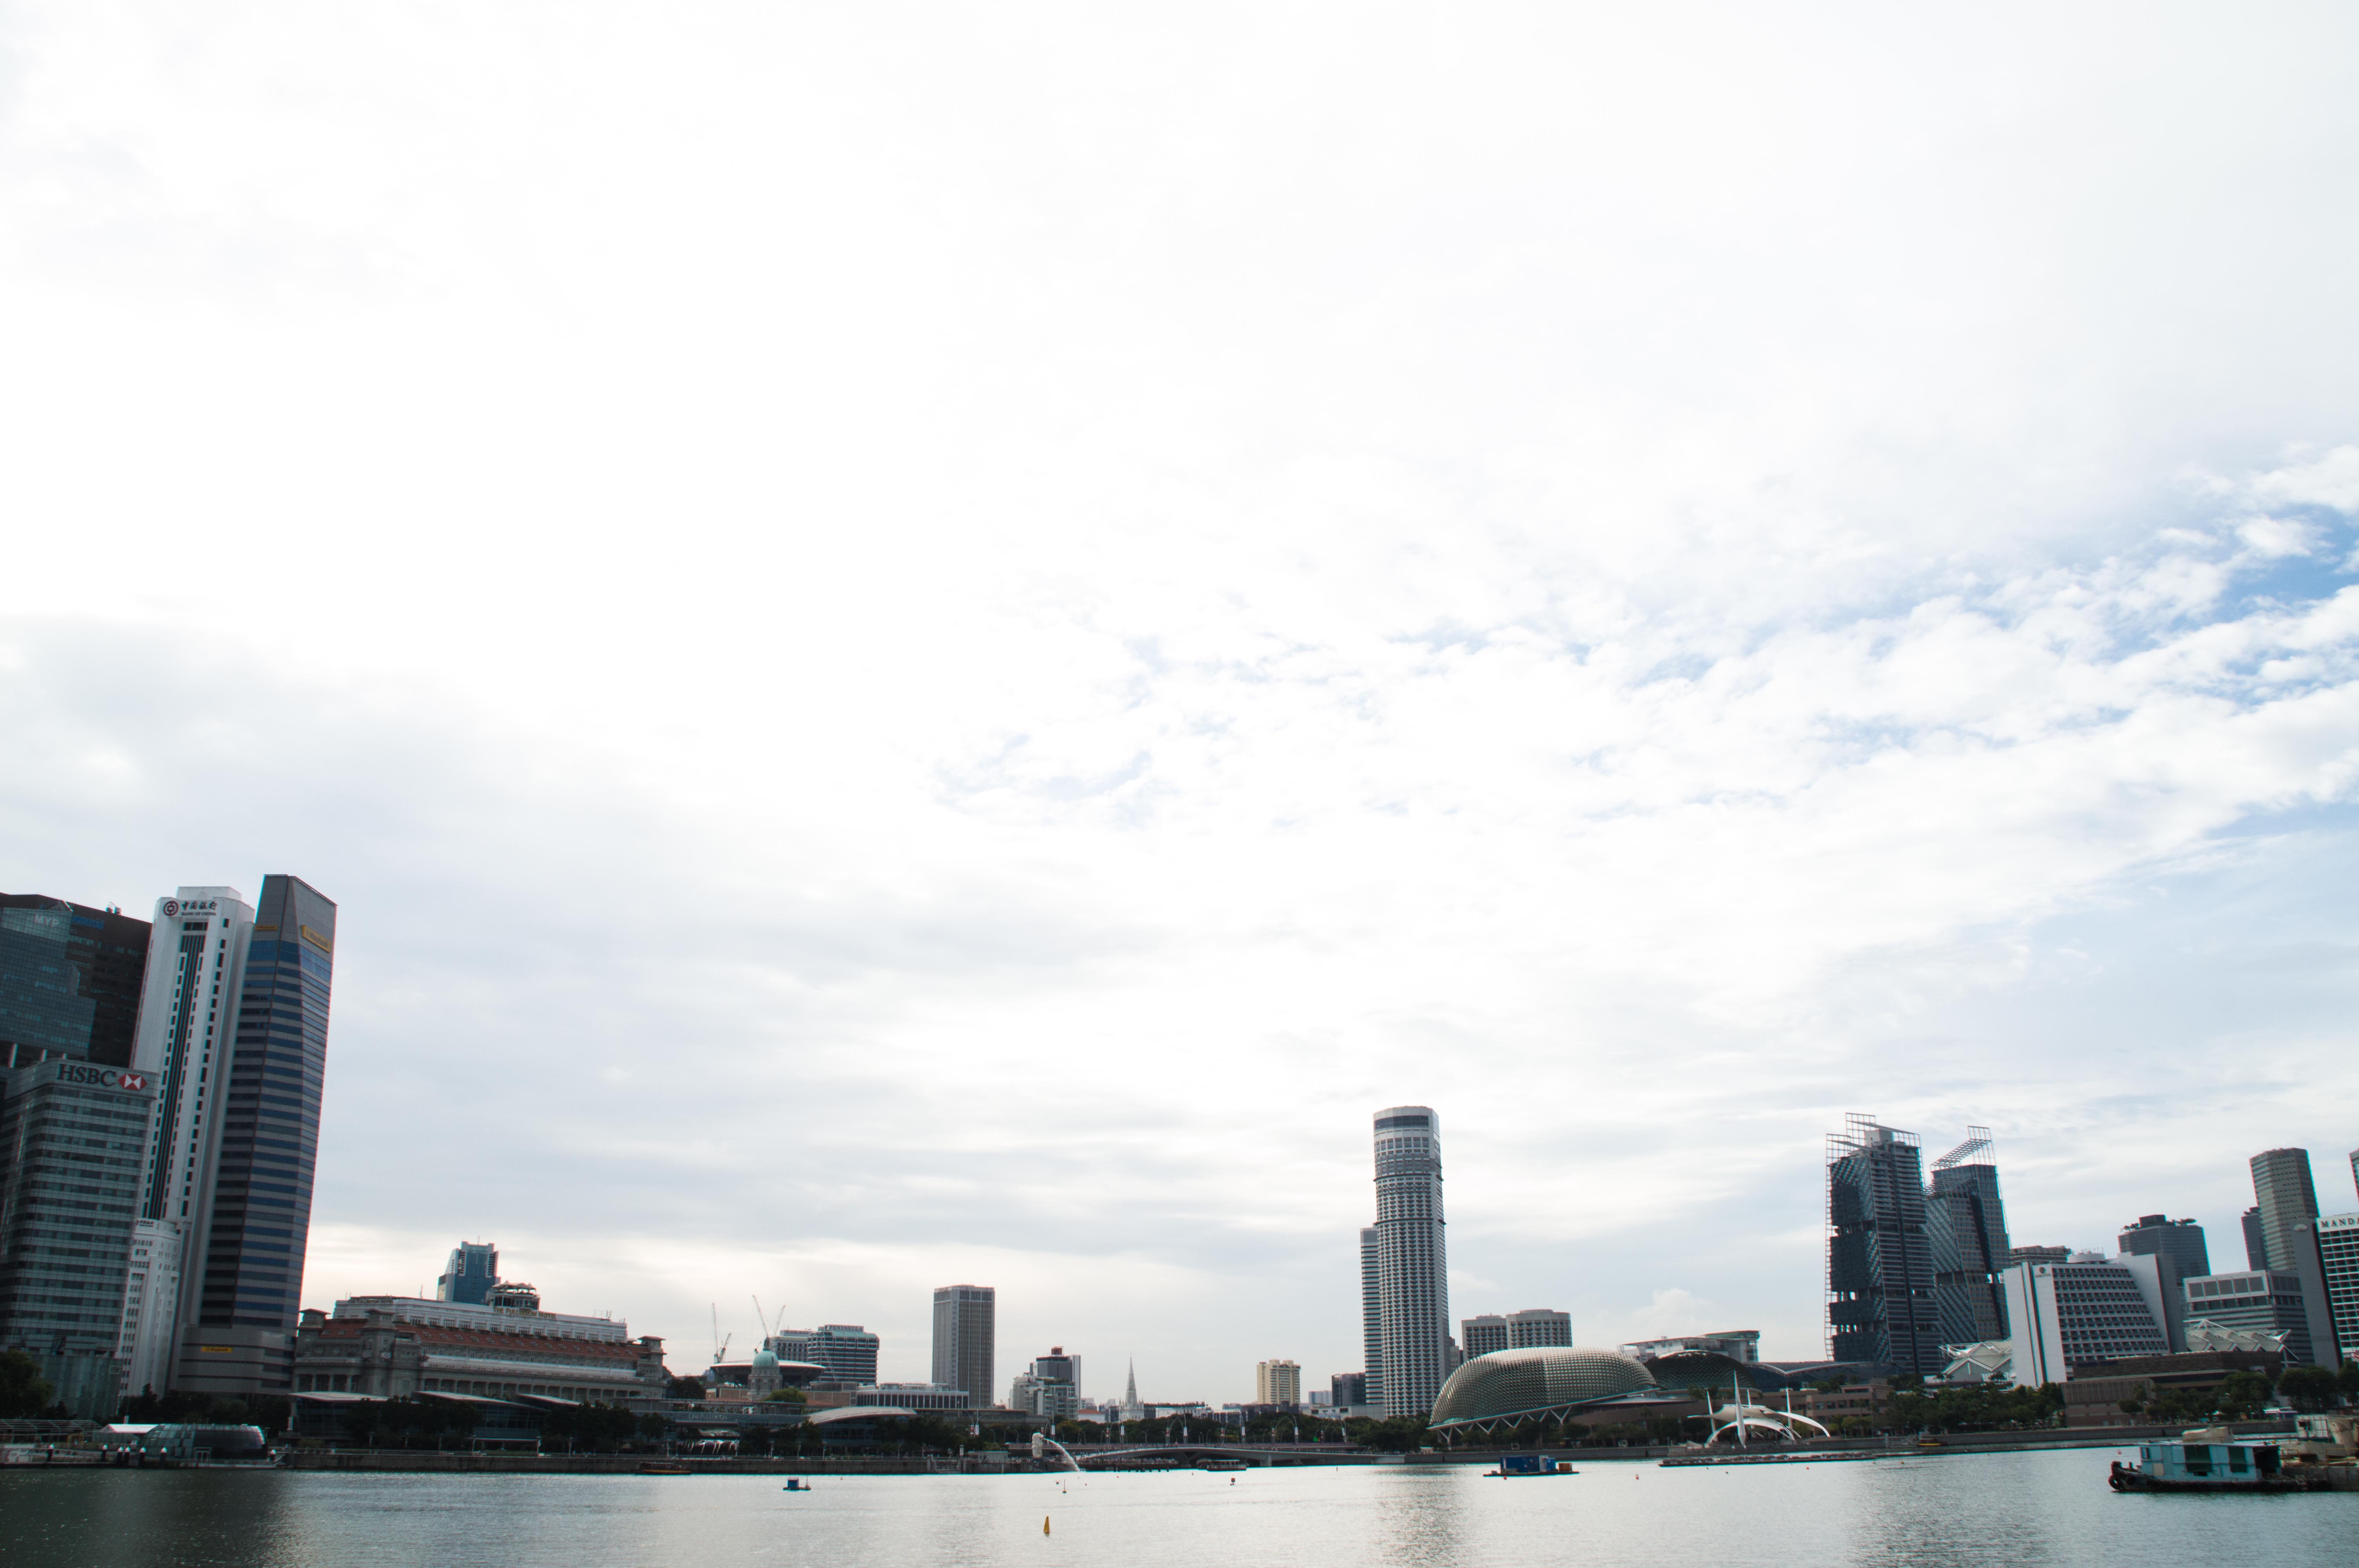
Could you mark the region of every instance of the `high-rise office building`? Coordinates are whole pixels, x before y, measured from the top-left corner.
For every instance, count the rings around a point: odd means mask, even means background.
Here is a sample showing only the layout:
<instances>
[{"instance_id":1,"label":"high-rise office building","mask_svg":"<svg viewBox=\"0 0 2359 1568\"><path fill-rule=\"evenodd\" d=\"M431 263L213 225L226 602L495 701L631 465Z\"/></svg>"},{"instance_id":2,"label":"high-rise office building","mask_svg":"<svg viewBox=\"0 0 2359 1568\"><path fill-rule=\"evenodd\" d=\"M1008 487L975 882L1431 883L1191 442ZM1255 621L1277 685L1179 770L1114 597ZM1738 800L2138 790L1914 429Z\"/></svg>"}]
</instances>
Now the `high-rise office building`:
<instances>
[{"instance_id":1,"label":"high-rise office building","mask_svg":"<svg viewBox=\"0 0 2359 1568\"><path fill-rule=\"evenodd\" d=\"M127 1390L162 1392L179 1383L179 1350L197 1319L203 1263L195 1238L209 1235L239 999L252 932L253 910L234 888L196 885L156 902L133 1061L157 1088L158 1105L146 1157L134 1247L143 1264L127 1282L119 1333ZM291 1337L280 1357L261 1342L212 1352L248 1376L256 1390L280 1383L267 1374L275 1361L291 1382Z\"/></svg>"},{"instance_id":2,"label":"high-rise office building","mask_svg":"<svg viewBox=\"0 0 2359 1568\"><path fill-rule=\"evenodd\" d=\"M1330 1400L1332 1405L1340 1407L1361 1407L1370 1403L1367 1380L1364 1373L1342 1373L1332 1376Z\"/></svg>"},{"instance_id":3,"label":"high-rise office building","mask_svg":"<svg viewBox=\"0 0 2359 1568\"><path fill-rule=\"evenodd\" d=\"M1509 1347L1509 1329L1506 1318L1498 1314L1481 1314L1461 1321L1462 1353L1468 1359Z\"/></svg>"},{"instance_id":4,"label":"high-rise office building","mask_svg":"<svg viewBox=\"0 0 2359 1568\"><path fill-rule=\"evenodd\" d=\"M2313 1221L2320 1213L2307 1150L2282 1147L2263 1152L2250 1161L2267 1268L2281 1271L2292 1271L2298 1254L2292 1238L2295 1228Z\"/></svg>"},{"instance_id":5,"label":"high-rise office building","mask_svg":"<svg viewBox=\"0 0 2359 1568\"><path fill-rule=\"evenodd\" d=\"M111 1419L122 1380L118 1349L121 1297L130 1274L141 1154L125 1160L124 1141L144 1147L155 1092L146 1075L125 1071L131 1061L150 925L118 913L40 894L0 894L0 1346L33 1354L60 1401L81 1419Z\"/></svg>"},{"instance_id":6,"label":"high-rise office building","mask_svg":"<svg viewBox=\"0 0 2359 1568\"><path fill-rule=\"evenodd\" d=\"M1290 1359L1268 1359L1256 1363L1255 1403L1265 1405L1299 1405L1301 1401L1300 1368L1298 1363Z\"/></svg>"},{"instance_id":7,"label":"high-rise office building","mask_svg":"<svg viewBox=\"0 0 2359 1568\"><path fill-rule=\"evenodd\" d=\"M1383 1387L1383 1343L1378 1232L1373 1225L1359 1230L1363 1306L1364 1402L1381 1406Z\"/></svg>"},{"instance_id":8,"label":"high-rise office building","mask_svg":"<svg viewBox=\"0 0 2359 1568\"><path fill-rule=\"evenodd\" d=\"M1936 1318L1942 1345L1989 1343L2008 1336L2005 1296L1997 1282L2010 1252L1997 1173L1988 1157L1994 1146L1988 1128L1968 1127L1968 1139L1936 1162L1925 1202L1927 1242L1933 1274Z\"/></svg>"},{"instance_id":9,"label":"high-rise office building","mask_svg":"<svg viewBox=\"0 0 2359 1568\"><path fill-rule=\"evenodd\" d=\"M158 903L143 988L134 1065L154 1076L160 1101L147 1154L135 1247L144 1258L136 1306L126 1288L121 1328L129 1386L238 1395L287 1391L307 1248L332 990L336 906L297 877L266 875L257 907L229 887L185 887Z\"/></svg>"},{"instance_id":10,"label":"high-rise office building","mask_svg":"<svg viewBox=\"0 0 2359 1568\"><path fill-rule=\"evenodd\" d=\"M2359 1212L2322 1217L2315 1227L2329 1314L2340 1354L2343 1358L2359 1358Z\"/></svg>"},{"instance_id":11,"label":"high-rise office building","mask_svg":"<svg viewBox=\"0 0 2359 1568\"><path fill-rule=\"evenodd\" d=\"M1572 1345L1569 1314L1550 1309L1525 1309L1506 1315L1507 1348L1516 1349L1536 1347L1568 1347Z\"/></svg>"},{"instance_id":12,"label":"high-rise office building","mask_svg":"<svg viewBox=\"0 0 2359 1568\"><path fill-rule=\"evenodd\" d=\"M1445 1219L1438 1118L1429 1106L1398 1106L1381 1110L1373 1118L1376 1195L1376 1265L1384 1410L1388 1417L1425 1415L1453 1367L1455 1344L1449 1333Z\"/></svg>"},{"instance_id":13,"label":"high-rise office building","mask_svg":"<svg viewBox=\"0 0 2359 1568\"><path fill-rule=\"evenodd\" d=\"M1916 1135L1879 1125L1872 1116L1849 1115L1844 1131L1828 1138L1828 1327L1830 1360L1885 1365L1899 1374L1937 1375L1946 1367L1934 1294L1934 1271L1926 1234L1925 1191Z\"/></svg>"},{"instance_id":14,"label":"high-rise office building","mask_svg":"<svg viewBox=\"0 0 2359 1568\"><path fill-rule=\"evenodd\" d=\"M2267 1267L2267 1250L2259 1207L2256 1206L2244 1211L2240 1217L2242 1233L2249 1271L2265 1271Z\"/></svg>"},{"instance_id":15,"label":"high-rise office building","mask_svg":"<svg viewBox=\"0 0 2359 1568\"><path fill-rule=\"evenodd\" d=\"M2201 1226L2192 1219L2169 1220L2161 1214L2143 1216L2118 1234L2119 1250L2125 1254L2148 1254L2169 1259L2176 1267L2181 1279L2202 1276L2211 1273L2205 1235Z\"/></svg>"},{"instance_id":16,"label":"high-rise office building","mask_svg":"<svg viewBox=\"0 0 2359 1568\"><path fill-rule=\"evenodd\" d=\"M2166 1308L2161 1298L2161 1269L2152 1255L2134 1255L2084 1261L2021 1263L2007 1269L2002 1278L2009 1314L2013 1380L2029 1388L2069 1381L2074 1367L2085 1362L2167 1354Z\"/></svg>"},{"instance_id":17,"label":"high-rise office building","mask_svg":"<svg viewBox=\"0 0 2359 1568\"><path fill-rule=\"evenodd\" d=\"M111 909L97 909L39 894L0 894L0 1069L61 1056L118 1068L130 1065L151 925Z\"/></svg>"},{"instance_id":18,"label":"high-rise office building","mask_svg":"<svg viewBox=\"0 0 2359 1568\"><path fill-rule=\"evenodd\" d=\"M497 1248L493 1244L462 1242L452 1249L443 1273L437 1280L437 1298L443 1301L484 1305L493 1289L499 1285Z\"/></svg>"},{"instance_id":19,"label":"high-rise office building","mask_svg":"<svg viewBox=\"0 0 2359 1568\"><path fill-rule=\"evenodd\" d=\"M73 1414L83 1419L112 1420L121 1380L118 1334L154 1091L143 1073L60 1054L0 1070L0 1348L30 1352Z\"/></svg>"},{"instance_id":20,"label":"high-rise office building","mask_svg":"<svg viewBox=\"0 0 2359 1568\"><path fill-rule=\"evenodd\" d=\"M814 1330L783 1329L765 1342L782 1361L802 1361L827 1368L823 1381L872 1386L876 1380L879 1344L878 1336L860 1325L824 1325Z\"/></svg>"},{"instance_id":21,"label":"high-rise office building","mask_svg":"<svg viewBox=\"0 0 2359 1568\"><path fill-rule=\"evenodd\" d=\"M2205 1236L2200 1225L2189 1218L2174 1221L2158 1214L2143 1216L2119 1234L2118 1244L2121 1254L2156 1256L2161 1271L2167 1336L2172 1352L2186 1351L2182 1281L2211 1273Z\"/></svg>"},{"instance_id":22,"label":"high-rise office building","mask_svg":"<svg viewBox=\"0 0 2359 1568\"><path fill-rule=\"evenodd\" d=\"M2305 1343L2318 1364L2337 1367L2339 1360L2317 1229L2319 1209L2307 1150L2281 1147L2253 1157L2251 1166L2267 1271L2291 1275L2298 1281L2307 1319Z\"/></svg>"},{"instance_id":23,"label":"high-rise office building","mask_svg":"<svg viewBox=\"0 0 2359 1568\"><path fill-rule=\"evenodd\" d=\"M995 1288L964 1284L938 1288L933 1294L931 1381L938 1386L967 1390L977 1406L988 1405L995 1394Z\"/></svg>"}]
</instances>

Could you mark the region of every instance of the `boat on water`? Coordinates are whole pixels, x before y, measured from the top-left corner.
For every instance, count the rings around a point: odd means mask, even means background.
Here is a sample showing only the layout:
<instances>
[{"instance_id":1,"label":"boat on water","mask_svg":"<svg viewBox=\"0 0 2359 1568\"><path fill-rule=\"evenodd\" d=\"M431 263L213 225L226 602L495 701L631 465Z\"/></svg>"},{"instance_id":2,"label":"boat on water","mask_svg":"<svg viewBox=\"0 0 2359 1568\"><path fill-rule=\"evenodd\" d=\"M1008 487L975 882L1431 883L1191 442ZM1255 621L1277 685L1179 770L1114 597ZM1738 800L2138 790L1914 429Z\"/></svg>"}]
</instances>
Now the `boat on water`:
<instances>
[{"instance_id":1,"label":"boat on water","mask_svg":"<svg viewBox=\"0 0 2359 1568\"><path fill-rule=\"evenodd\" d=\"M1485 1477L1510 1478L1578 1475L1578 1471L1549 1455L1544 1454L1507 1454L1502 1456L1498 1469L1484 1473Z\"/></svg>"},{"instance_id":2,"label":"boat on water","mask_svg":"<svg viewBox=\"0 0 2359 1568\"><path fill-rule=\"evenodd\" d=\"M1200 1461L1197 1466L1200 1470L1220 1472L1243 1471L1250 1467L1243 1459L1224 1458L1212 1458Z\"/></svg>"},{"instance_id":3,"label":"boat on water","mask_svg":"<svg viewBox=\"0 0 2359 1568\"><path fill-rule=\"evenodd\" d=\"M789 1477L782 1487L782 1490L790 1491L806 1491L813 1489L800 1477Z\"/></svg>"},{"instance_id":4,"label":"boat on water","mask_svg":"<svg viewBox=\"0 0 2359 1568\"><path fill-rule=\"evenodd\" d=\"M2122 1492L2231 1492L2288 1491L2304 1489L2304 1481L2285 1474L2277 1444L2258 1442L2200 1442L2184 1440L2142 1444L2135 1466L2114 1461L2107 1481L2113 1489Z\"/></svg>"},{"instance_id":5,"label":"boat on water","mask_svg":"<svg viewBox=\"0 0 2359 1568\"><path fill-rule=\"evenodd\" d=\"M650 1460L638 1465L636 1474L647 1476L687 1476L693 1473L686 1464L673 1460Z\"/></svg>"}]
</instances>

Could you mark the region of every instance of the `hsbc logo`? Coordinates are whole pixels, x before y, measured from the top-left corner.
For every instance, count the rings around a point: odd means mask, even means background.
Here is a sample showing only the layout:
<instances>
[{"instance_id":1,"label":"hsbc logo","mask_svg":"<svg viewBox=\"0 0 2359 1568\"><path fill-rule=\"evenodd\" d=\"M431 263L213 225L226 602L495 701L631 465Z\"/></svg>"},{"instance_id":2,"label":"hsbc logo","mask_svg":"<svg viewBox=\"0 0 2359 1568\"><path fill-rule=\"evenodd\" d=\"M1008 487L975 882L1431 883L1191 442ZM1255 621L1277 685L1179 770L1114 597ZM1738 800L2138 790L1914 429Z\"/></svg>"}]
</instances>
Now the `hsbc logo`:
<instances>
[{"instance_id":1,"label":"hsbc logo","mask_svg":"<svg viewBox=\"0 0 2359 1568\"><path fill-rule=\"evenodd\" d=\"M148 1074L99 1067L82 1063L60 1062L54 1081L141 1092L148 1087Z\"/></svg>"}]
</instances>

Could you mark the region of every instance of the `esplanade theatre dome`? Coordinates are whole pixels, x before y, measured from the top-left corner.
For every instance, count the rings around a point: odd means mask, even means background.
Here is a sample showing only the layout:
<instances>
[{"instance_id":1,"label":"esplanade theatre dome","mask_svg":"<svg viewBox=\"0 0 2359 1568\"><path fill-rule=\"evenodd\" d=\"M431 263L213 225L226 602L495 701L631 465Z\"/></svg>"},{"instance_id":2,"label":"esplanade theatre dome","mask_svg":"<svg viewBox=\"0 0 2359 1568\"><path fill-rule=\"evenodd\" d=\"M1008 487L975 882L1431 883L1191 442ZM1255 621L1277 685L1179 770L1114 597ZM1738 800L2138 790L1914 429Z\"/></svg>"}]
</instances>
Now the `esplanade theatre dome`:
<instances>
[{"instance_id":1,"label":"esplanade theatre dome","mask_svg":"<svg viewBox=\"0 0 2359 1568\"><path fill-rule=\"evenodd\" d=\"M1497 1421L1658 1391L1659 1385L1646 1366L1634 1357L1603 1348L1551 1346L1495 1351L1464 1362L1449 1379L1437 1398L1429 1423L1434 1427Z\"/></svg>"}]
</instances>

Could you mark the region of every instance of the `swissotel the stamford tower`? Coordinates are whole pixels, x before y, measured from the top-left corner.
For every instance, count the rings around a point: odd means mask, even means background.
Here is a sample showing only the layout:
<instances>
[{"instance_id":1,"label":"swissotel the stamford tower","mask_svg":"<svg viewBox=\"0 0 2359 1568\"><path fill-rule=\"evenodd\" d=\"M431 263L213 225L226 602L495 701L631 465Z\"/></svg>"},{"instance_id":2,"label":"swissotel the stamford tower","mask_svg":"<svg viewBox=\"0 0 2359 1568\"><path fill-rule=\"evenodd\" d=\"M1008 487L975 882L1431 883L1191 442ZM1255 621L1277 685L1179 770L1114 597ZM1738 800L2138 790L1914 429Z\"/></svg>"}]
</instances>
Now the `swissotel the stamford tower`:
<instances>
[{"instance_id":1,"label":"swissotel the stamford tower","mask_svg":"<svg viewBox=\"0 0 2359 1568\"><path fill-rule=\"evenodd\" d=\"M1371 1328L1367 1376L1370 1400L1380 1399L1386 1416L1416 1416L1429 1411L1451 1367L1442 1183L1438 1117L1428 1106L1400 1106L1376 1112L1374 1121L1376 1224L1363 1235L1364 1249L1374 1251L1363 1274Z\"/></svg>"}]
</instances>

